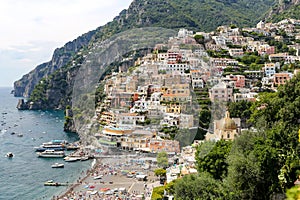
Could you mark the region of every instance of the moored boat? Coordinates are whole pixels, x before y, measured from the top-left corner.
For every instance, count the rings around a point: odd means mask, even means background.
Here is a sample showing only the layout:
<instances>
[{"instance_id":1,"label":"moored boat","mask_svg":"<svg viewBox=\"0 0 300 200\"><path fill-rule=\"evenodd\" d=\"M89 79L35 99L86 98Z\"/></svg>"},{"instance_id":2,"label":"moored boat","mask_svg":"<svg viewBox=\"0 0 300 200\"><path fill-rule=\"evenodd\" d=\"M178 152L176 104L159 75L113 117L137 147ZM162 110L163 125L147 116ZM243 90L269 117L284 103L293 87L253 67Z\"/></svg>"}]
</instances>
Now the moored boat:
<instances>
[{"instance_id":1,"label":"moored boat","mask_svg":"<svg viewBox=\"0 0 300 200\"><path fill-rule=\"evenodd\" d=\"M35 150L37 152L44 152L46 150L51 150L51 149L55 151L64 151L65 149L66 148L58 147L49 148L41 147L36 147Z\"/></svg>"},{"instance_id":2,"label":"moored boat","mask_svg":"<svg viewBox=\"0 0 300 200\"><path fill-rule=\"evenodd\" d=\"M46 148L65 148L65 146L69 143L65 140L53 140L49 142L47 142L42 144L41 147Z\"/></svg>"},{"instance_id":3,"label":"moored boat","mask_svg":"<svg viewBox=\"0 0 300 200\"><path fill-rule=\"evenodd\" d=\"M56 151L52 149L47 149L49 150L45 150L44 152L39 152L37 153L38 157L51 158L60 158L65 156L65 152L63 151Z\"/></svg>"},{"instance_id":4,"label":"moored boat","mask_svg":"<svg viewBox=\"0 0 300 200\"><path fill-rule=\"evenodd\" d=\"M70 156L66 157L63 159L67 162L75 162L81 160L81 158L79 157L68 157Z\"/></svg>"}]
</instances>

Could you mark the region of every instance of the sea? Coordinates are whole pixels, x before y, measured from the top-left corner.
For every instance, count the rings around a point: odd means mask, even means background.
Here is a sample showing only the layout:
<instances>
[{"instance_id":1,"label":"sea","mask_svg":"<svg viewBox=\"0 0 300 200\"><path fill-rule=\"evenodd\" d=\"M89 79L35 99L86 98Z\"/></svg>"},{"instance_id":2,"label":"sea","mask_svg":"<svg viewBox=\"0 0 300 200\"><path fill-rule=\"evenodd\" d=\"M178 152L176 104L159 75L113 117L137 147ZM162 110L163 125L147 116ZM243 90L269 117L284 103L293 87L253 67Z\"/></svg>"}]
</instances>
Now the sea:
<instances>
[{"instance_id":1,"label":"sea","mask_svg":"<svg viewBox=\"0 0 300 200\"><path fill-rule=\"evenodd\" d=\"M85 171L91 167L91 161L74 162L68 163L64 162L62 158L38 158L34 148L40 145L44 142L50 141L54 139L63 139L71 142L78 141L78 135L73 133L67 133L63 131L64 117L63 111L20 111L15 108L19 98L14 97L11 93L12 88L0 88L0 200L7 200L50 199L54 196L61 194L67 189L67 186L55 187L44 186L44 181L53 180L58 182L69 183L75 182L83 171ZM66 164L64 168L51 168L51 165L57 162ZM8 158L4 155L10 151L14 154L14 158ZM21 138L19 134L23 135Z\"/></svg>"}]
</instances>

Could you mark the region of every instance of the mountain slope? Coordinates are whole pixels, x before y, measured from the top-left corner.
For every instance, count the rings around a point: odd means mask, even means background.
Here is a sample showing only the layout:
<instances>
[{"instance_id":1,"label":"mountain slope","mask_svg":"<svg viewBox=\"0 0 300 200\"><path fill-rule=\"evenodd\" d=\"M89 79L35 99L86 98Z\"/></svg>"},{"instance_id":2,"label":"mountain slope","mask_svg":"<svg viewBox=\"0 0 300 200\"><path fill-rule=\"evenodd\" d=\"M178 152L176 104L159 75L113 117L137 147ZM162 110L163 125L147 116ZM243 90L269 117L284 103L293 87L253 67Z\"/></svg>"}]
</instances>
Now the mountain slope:
<instances>
[{"instance_id":1,"label":"mountain slope","mask_svg":"<svg viewBox=\"0 0 300 200\"><path fill-rule=\"evenodd\" d=\"M38 90L42 87L36 87L42 78L48 77L53 78L54 77L49 75L66 65L71 66L72 61L80 49L84 48L88 49L93 47L96 43L104 40L119 32L137 27L148 27L153 26L173 29L186 28L193 30L209 31L214 30L217 26L232 23L242 26L248 26L253 25L260 20L274 3L274 0L264 0L266 1L256 0L251 1L243 0L150 0L134 0L128 9L123 11L112 21L94 31L87 33L73 41L68 43L63 47L55 51L52 60L39 66L14 84L15 90L15 96L23 96L27 97L31 95L34 87ZM66 103L58 103L66 101L61 99L56 101L57 103L51 105L49 108L64 107ZM35 95L35 101L39 98L47 99L45 92L38 91L39 95ZM54 92L56 87L55 81L49 80L53 85L46 88ZM58 73L65 73L69 70L58 70ZM65 98L63 95L58 98ZM66 81L69 85L71 82ZM67 77L65 75L61 77ZM70 46L73 48L68 48Z\"/></svg>"}]
</instances>

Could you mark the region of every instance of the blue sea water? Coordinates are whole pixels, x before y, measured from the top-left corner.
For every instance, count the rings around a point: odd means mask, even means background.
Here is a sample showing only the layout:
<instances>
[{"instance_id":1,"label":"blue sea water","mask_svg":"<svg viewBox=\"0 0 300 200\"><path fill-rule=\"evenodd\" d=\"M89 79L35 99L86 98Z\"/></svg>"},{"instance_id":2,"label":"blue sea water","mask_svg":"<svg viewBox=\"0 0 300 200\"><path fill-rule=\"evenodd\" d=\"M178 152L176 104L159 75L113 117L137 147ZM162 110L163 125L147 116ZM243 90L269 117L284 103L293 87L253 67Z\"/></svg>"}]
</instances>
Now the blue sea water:
<instances>
[{"instance_id":1,"label":"blue sea water","mask_svg":"<svg viewBox=\"0 0 300 200\"><path fill-rule=\"evenodd\" d=\"M63 130L64 117L62 111L18 111L16 107L18 100L10 92L11 88L0 88L0 199L16 199L20 200L37 199L50 199L55 195L62 193L67 187L47 187L43 186L44 182L50 179L60 182L73 182L78 178L80 173L90 167L91 163L90 161L70 163L66 163L60 158L38 158L33 148L45 142L47 142L53 139L64 139L73 142L79 140L76 134L65 133ZM65 164L65 168L50 168L56 162L61 162ZM12 159L5 157L7 152L11 152L15 155ZM23 137L17 137L18 134L23 134ZM17 133L12 135L13 132Z\"/></svg>"}]
</instances>

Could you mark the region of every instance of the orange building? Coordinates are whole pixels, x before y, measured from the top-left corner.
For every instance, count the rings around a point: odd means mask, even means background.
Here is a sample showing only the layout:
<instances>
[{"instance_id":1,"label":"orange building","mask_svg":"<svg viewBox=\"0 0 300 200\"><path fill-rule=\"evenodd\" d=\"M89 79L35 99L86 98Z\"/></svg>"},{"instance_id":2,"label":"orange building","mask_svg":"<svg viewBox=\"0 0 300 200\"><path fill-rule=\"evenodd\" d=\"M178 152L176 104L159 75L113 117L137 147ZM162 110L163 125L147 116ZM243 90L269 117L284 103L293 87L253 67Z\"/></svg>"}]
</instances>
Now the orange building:
<instances>
[{"instance_id":1,"label":"orange building","mask_svg":"<svg viewBox=\"0 0 300 200\"><path fill-rule=\"evenodd\" d=\"M279 85L284 85L289 79L290 81L290 77L289 74L285 73L277 73L275 74L274 75L274 82L273 80L274 87L281 86Z\"/></svg>"}]
</instances>

